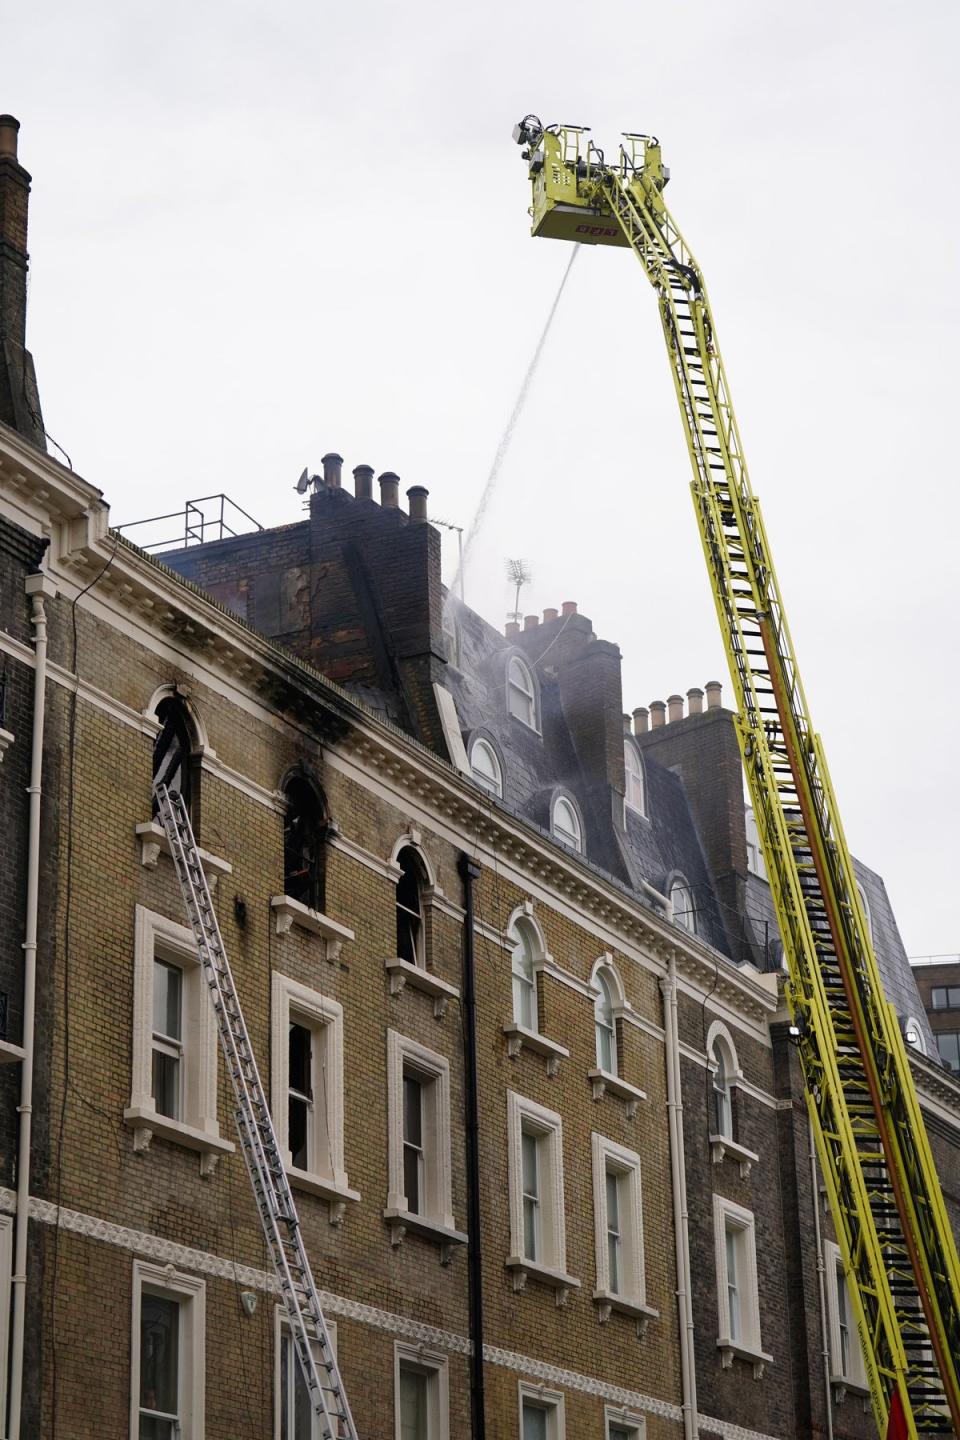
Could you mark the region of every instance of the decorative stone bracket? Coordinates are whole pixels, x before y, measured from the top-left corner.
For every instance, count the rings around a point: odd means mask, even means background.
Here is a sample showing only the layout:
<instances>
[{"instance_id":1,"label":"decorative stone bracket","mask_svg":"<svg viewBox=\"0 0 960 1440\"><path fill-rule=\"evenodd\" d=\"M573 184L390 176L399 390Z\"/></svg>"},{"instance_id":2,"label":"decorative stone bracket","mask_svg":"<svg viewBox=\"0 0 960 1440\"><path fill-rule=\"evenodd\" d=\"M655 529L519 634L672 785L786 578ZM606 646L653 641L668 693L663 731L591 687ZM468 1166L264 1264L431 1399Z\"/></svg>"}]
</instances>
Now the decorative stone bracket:
<instances>
[{"instance_id":1,"label":"decorative stone bracket","mask_svg":"<svg viewBox=\"0 0 960 1440\"><path fill-rule=\"evenodd\" d=\"M346 1176L341 1171L332 1179L287 1165L286 1172L290 1183L293 1188L313 1194L327 1201L328 1205L328 1218L331 1226L338 1227L343 1223L347 1202L357 1202L361 1199L360 1192L352 1189L346 1184Z\"/></svg>"},{"instance_id":2,"label":"decorative stone bracket","mask_svg":"<svg viewBox=\"0 0 960 1440\"><path fill-rule=\"evenodd\" d=\"M199 1167L201 1176L206 1178L213 1177L220 1155L234 1153L234 1144L215 1135L162 1115L148 1107L137 1105L124 1110L124 1122L133 1129L133 1153L141 1154L150 1149L154 1136L199 1152Z\"/></svg>"},{"instance_id":3,"label":"decorative stone bracket","mask_svg":"<svg viewBox=\"0 0 960 1440\"><path fill-rule=\"evenodd\" d=\"M722 1368L727 1369L732 1367L735 1358L743 1360L751 1366L753 1377L755 1381L762 1379L766 1365L772 1362L772 1356L761 1352L755 1352L737 1345L725 1338L719 1338L717 1344L720 1354Z\"/></svg>"},{"instance_id":4,"label":"decorative stone bracket","mask_svg":"<svg viewBox=\"0 0 960 1440\"><path fill-rule=\"evenodd\" d=\"M624 1100L627 1119L633 1119L637 1112L639 1101L647 1099L646 1092L630 1084L619 1077L601 1069L595 1069L588 1072L588 1077L591 1082L594 1101L600 1101L607 1092Z\"/></svg>"},{"instance_id":5,"label":"decorative stone bracket","mask_svg":"<svg viewBox=\"0 0 960 1440\"><path fill-rule=\"evenodd\" d=\"M507 1038L507 1052L510 1059L516 1059L524 1048L545 1057L547 1074L551 1079L558 1074L560 1059L569 1057L569 1049L516 1022L503 1023L503 1032Z\"/></svg>"},{"instance_id":6,"label":"decorative stone bracket","mask_svg":"<svg viewBox=\"0 0 960 1440\"><path fill-rule=\"evenodd\" d=\"M504 1264L511 1273L514 1293L522 1293L526 1288L528 1279L554 1290L556 1306L561 1308L566 1305L571 1290L580 1288L581 1281L563 1271L557 1271L520 1256L509 1256Z\"/></svg>"},{"instance_id":7,"label":"decorative stone bracket","mask_svg":"<svg viewBox=\"0 0 960 1440\"><path fill-rule=\"evenodd\" d=\"M458 1248L465 1246L469 1242L466 1234L440 1222L399 1208L389 1207L382 1212L388 1225L391 1246L397 1247L402 1244L408 1231L438 1244L441 1265L446 1266L450 1264Z\"/></svg>"},{"instance_id":8,"label":"decorative stone bracket","mask_svg":"<svg viewBox=\"0 0 960 1440\"><path fill-rule=\"evenodd\" d=\"M449 999L458 1000L460 993L458 988L441 979L432 972L398 957L385 959L384 966L390 978L390 992L393 997L402 993L406 985L423 992L432 998L435 1017L439 1019L445 1015Z\"/></svg>"},{"instance_id":9,"label":"decorative stone bracket","mask_svg":"<svg viewBox=\"0 0 960 1440\"><path fill-rule=\"evenodd\" d=\"M609 1321L613 1313L623 1314L634 1320L638 1339L643 1339L651 1321L659 1318L659 1311L639 1301L635 1301L608 1291L598 1290L593 1292L593 1300L597 1308L599 1323L603 1324Z\"/></svg>"},{"instance_id":10,"label":"decorative stone bracket","mask_svg":"<svg viewBox=\"0 0 960 1440\"><path fill-rule=\"evenodd\" d=\"M141 864L148 868L156 868L160 853L170 855L170 844L164 828L156 821L136 825L136 834L140 841L141 849ZM211 893L215 891L219 876L232 874L233 866L227 861L199 847L198 852Z\"/></svg>"},{"instance_id":11,"label":"decorative stone bracket","mask_svg":"<svg viewBox=\"0 0 960 1440\"><path fill-rule=\"evenodd\" d=\"M275 929L278 936L287 935L294 926L309 933L321 936L325 942L325 954L328 962L333 963L339 960L344 942L355 940L354 931L287 895L273 895L270 903L275 915Z\"/></svg>"},{"instance_id":12,"label":"decorative stone bracket","mask_svg":"<svg viewBox=\"0 0 960 1440\"><path fill-rule=\"evenodd\" d=\"M759 1161L759 1155L740 1145L729 1137L715 1134L710 1134L709 1139L713 1164L721 1164L726 1156L738 1161L742 1180L748 1178L753 1165Z\"/></svg>"}]
</instances>

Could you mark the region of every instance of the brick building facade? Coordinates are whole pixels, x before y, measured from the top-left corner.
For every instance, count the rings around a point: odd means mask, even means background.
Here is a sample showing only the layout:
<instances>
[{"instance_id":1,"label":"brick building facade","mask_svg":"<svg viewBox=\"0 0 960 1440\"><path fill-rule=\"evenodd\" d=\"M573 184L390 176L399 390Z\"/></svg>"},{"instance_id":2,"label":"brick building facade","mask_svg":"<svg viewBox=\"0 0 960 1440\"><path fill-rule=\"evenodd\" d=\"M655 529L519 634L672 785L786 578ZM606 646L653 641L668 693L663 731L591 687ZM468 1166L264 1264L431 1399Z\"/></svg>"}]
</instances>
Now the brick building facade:
<instances>
[{"instance_id":1,"label":"brick building facade","mask_svg":"<svg viewBox=\"0 0 960 1440\"><path fill-rule=\"evenodd\" d=\"M367 1440L435 1440L483 1434L551 1440L872 1435L788 1030L763 878L751 854L732 724L716 686L624 725L618 653L570 603L502 636L442 591L437 537L418 486L401 509L396 478L357 467L351 496L331 455L304 522L153 559L112 530L101 494L41 452L30 423L0 424L0 638L4 683L0 815L11 850L2 885L0 1087L0 1349L2 1405L20 1407L22 1436L300 1437L296 1381L230 1112L227 1084L165 840L150 811L155 740L163 722L180 724L191 757L181 776L279 1135L359 1432ZM955 1225L959 1225L960 1084L918 1052L913 1065ZM910 975L879 878L859 869L890 991L911 1012ZM39 840L35 1016L23 998L30 837ZM39 746L39 830L28 799L37 669L46 706ZM33 1077L29 1171L15 1157L27 1053ZM14 1265L17 1229L30 1242L25 1270Z\"/></svg>"}]
</instances>

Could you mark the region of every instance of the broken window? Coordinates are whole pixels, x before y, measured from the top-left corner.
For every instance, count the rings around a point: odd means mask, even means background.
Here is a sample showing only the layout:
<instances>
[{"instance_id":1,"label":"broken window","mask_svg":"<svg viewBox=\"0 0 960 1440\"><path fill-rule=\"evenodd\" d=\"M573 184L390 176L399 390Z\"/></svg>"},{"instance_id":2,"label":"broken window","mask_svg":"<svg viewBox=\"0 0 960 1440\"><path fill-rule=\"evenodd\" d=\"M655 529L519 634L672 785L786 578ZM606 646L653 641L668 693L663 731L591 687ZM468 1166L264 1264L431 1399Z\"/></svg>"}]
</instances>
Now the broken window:
<instances>
[{"instance_id":1,"label":"broken window","mask_svg":"<svg viewBox=\"0 0 960 1440\"><path fill-rule=\"evenodd\" d=\"M284 787L287 808L284 823L284 894L322 914L325 903L324 882L327 824L326 807L318 791L305 776L292 776Z\"/></svg>"}]
</instances>

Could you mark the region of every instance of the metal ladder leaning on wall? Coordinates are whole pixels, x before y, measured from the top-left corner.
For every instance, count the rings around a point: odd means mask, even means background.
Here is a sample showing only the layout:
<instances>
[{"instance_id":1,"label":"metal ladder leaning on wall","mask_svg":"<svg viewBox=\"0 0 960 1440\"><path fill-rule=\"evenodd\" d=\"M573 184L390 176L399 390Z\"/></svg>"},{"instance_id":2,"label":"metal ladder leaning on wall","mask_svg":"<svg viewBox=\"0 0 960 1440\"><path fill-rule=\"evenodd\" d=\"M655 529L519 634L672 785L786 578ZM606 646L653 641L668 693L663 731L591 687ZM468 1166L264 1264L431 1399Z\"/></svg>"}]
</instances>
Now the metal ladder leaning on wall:
<instances>
[{"instance_id":1,"label":"metal ladder leaning on wall","mask_svg":"<svg viewBox=\"0 0 960 1440\"><path fill-rule=\"evenodd\" d=\"M322 1440L359 1440L322 1311L266 1097L257 1066L187 810L181 794L158 779L153 783L157 814L165 832L204 975L214 1007L219 1035L234 1095L236 1127L264 1233L288 1319L298 1362L315 1416L320 1422Z\"/></svg>"}]
</instances>

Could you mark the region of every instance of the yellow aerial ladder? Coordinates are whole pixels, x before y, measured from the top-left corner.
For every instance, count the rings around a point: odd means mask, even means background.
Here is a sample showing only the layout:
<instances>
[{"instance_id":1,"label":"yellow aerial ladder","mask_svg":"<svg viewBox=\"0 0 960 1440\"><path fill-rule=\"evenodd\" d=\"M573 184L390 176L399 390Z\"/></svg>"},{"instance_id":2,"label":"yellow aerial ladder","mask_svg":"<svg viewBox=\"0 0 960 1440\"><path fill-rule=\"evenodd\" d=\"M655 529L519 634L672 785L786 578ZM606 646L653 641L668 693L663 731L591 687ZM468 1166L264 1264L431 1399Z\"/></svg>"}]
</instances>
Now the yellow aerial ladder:
<instances>
[{"instance_id":1,"label":"yellow aerial ladder","mask_svg":"<svg viewBox=\"0 0 960 1440\"><path fill-rule=\"evenodd\" d=\"M789 969L787 991L823 1175L847 1273L879 1432L891 1438L960 1434L960 1267L896 1015L885 995L819 739L811 724L757 500L752 492L702 274L663 201L668 175L655 137L628 133L611 163L582 126L544 126L530 114L513 131L523 149L533 187L532 234L582 243L631 247L655 290L693 469L692 495L736 696L738 737Z\"/></svg>"}]
</instances>

